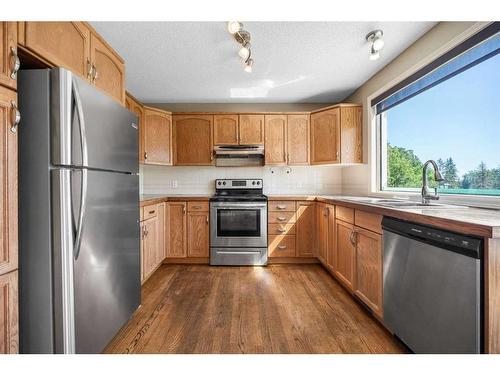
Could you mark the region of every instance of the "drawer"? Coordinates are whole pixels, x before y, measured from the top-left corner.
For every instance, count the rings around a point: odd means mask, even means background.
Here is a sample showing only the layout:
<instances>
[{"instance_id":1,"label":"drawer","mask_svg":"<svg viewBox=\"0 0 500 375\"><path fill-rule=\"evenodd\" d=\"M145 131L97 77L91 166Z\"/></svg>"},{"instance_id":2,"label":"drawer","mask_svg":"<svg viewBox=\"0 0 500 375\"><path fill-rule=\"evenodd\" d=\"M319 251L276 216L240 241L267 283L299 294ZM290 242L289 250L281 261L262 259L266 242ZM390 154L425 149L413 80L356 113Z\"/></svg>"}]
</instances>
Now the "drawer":
<instances>
[{"instance_id":1,"label":"drawer","mask_svg":"<svg viewBox=\"0 0 500 375\"><path fill-rule=\"evenodd\" d=\"M371 213L364 211L355 209L355 225L369 230L381 234L382 232L381 222L382 220L382 215Z\"/></svg>"},{"instance_id":2,"label":"drawer","mask_svg":"<svg viewBox=\"0 0 500 375\"><path fill-rule=\"evenodd\" d=\"M269 235L268 238L268 247L269 251L268 256L271 257L295 257L295 239L296 239L295 235Z\"/></svg>"},{"instance_id":3,"label":"drawer","mask_svg":"<svg viewBox=\"0 0 500 375\"><path fill-rule=\"evenodd\" d=\"M268 201L268 210L271 211L282 211L295 212L296 208L296 204L295 201Z\"/></svg>"},{"instance_id":4,"label":"drawer","mask_svg":"<svg viewBox=\"0 0 500 375\"><path fill-rule=\"evenodd\" d=\"M151 205L145 206L142 208L142 216L141 220L145 220L156 217L157 215L158 208L156 204L155 205Z\"/></svg>"},{"instance_id":5,"label":"drawer","mask_svg":"<svg viewBox=\"0 0 500 375\"><path fill-rule=\"evenodd\" d=\"M268 212L268 223L275 223L290 224L295 223L296 219L296 215L295 212Z\"/></svg>"},{"instance_id":6,"label":"drawer","mask_svg":"<svg viewBox=\"0 0 500 375\"><path fill-rule=\"evenodd\" d=\"M271 235L295 235L295 224L268 224L268 234Z\"/></svg>"},{"instance_id":7,"label":"drawer","mask_svg":"<svg viewBox=\"0 0 500 375\"><path fill-rule=\"evenodd\" d=\"M207 201L190 201L187 203L187 207L188 211L192 212L193 211L198 211L205 212L209 211L209 202Z\"/></svg>"},{"instance_id":8,"label":"drawer","mask_svg":"<svg viewBox=\"0 0 500 375\"><path fill-rule=\"evenodd\" d=\"M341 206L337 205L336 207L336 211L335 216L336 218L348 223L354 224L354 209Z\"/></svg>"}]
</instances>

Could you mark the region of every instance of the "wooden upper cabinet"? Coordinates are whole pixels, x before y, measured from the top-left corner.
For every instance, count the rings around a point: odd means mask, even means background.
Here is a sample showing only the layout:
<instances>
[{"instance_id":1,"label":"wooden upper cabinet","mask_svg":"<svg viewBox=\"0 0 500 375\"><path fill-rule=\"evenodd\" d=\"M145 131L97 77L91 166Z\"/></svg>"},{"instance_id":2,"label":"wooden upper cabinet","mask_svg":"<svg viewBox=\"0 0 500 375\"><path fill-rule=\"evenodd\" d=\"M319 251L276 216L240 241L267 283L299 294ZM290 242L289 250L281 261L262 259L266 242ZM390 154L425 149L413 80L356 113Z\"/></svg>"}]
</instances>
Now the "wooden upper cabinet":
<instances>
[{"instance_id":1,"label":"wooden upper cabinet","mask_svg":"<svg viewBox=\"0 0 500 375\"><path fill-rule=\"evenodd\" d=\"M14 271L4 275L0 275L0 354L17 354L19 351L19 339L18 322L19 318L18 301L18 272Z\"/></svg>"},{"instance_id":2,"label":"wooden upper cabinet","mask_svg":"<svg viewBox=\"0 0 500 375\"><path fill-rule=\"evenodd\" d=\"M335 108L316 113L311 114L311 164L331 164L340 162L340 108Z\"/></svg>"},{"instance_id":3,"label":"wooden upper cabinet","mask_svg":"<svg viewBox=\"0 0 500 375\"><path fill-rule=\"evenodd\" d=\"M17 178L18 168L18 132L11 131L17 104L17 96L15 92L4 87L0 86L0 122L1 126L0 147L0 161L1 165L0 182L0 223L0 274L8 272L17 268L18 264L18 182Z\"/></svg>"},{"instance_id":4,"label":"wooden upper cabinet","mask_svg":"<svg viewBox=\"0 0 500 375\"><path fill-rule=\"evenodd\" d=\"M362 106L357 106L355 107L341 107L341 163L362 163L363 159L362 152Z\"/></svg>"},{"instance_id":5,"label":"wooden upper cabinet","mask_svg":"<svg viewBox=\"0 0 500 375\"><path fill-rule=\"evenodd\" d=\"M356 259L355 263L356 267L356 281L354 284L354 293L380 317L382 317L382 260L382 235L360 228L356 227L355 230L356 254Z\"/></svg>"},{"instance_id":6,"label":"wooden upper cabinet","mask_svg":"<svg viewBox=\"0 0 500 375\"><path fill-rule=\"evenodd\" d=\"M16 64L17 60L17 22L0 22L0 85L2 85L15 89L17 88L17 71L20 66Z\"/></svg>"},{"instance_id":7,"label":"wooden upper cabinet","mask_svg":"<svg viewBox=\"0 0 500 375\"><path fill-rule=\"evenodd\" d=\"M129 94L127 92L126 96L125 103L126 108L135 114L138 118L138 129L139 135L138 139L139 143L139 162L144 164L144 139L145 135L144 128L144 106Z\"/></svg>"},{"instance_id":8,"label":"wooden upper cabinet","mask_svg":"<svg viewBox=\"0 0 500 375\"><path fill-rule=\"evenodd\" d=\"M209 257L209 212L205 211L194 211L187 214L188 249L187 254L188 257Z\"/></svg>"},{"instance_id":9,"label":"wooden upper cabinet","mask_svg":"<svg viewBox=\"0 0 500 375\"><path fill-rule=\"evenodd\" d=\"M143 143L144 147L143 156L145 164L164 165L172 165L172 130L171 117L170 113L154 108L148 107L144 107L144 128L143 132L144 138Z\"/></svg>"},{"instance_id":10,"label":"wooden upper cabinet","mask_svg":"<svg viewBox=\"0 0 500 375\"><path fill-rule=\"evenodd\" d=\"M187 225L186 214L187 202L168 202L167 205L166 226L167 230L166 236L167 240L167 245L166 258L185 258L187 255Z\"/></svg>"},{"instance_id":11,"label":"wooden upper cabinet","mask_svg":"<svg viewBox=\"0 0 500 375\"><path fill-rule=\"evenodd\" d=\"M213 145L212 141L213 127L213 115L173 115L173 122L174 150L174 165L213 165Z\"/></svg>"},{"instance_id":12,"label":"wooden upper cabinet","mask_svg":"<svg viewBox=\"0 0 500 375\"><path fill-rule=\"evenodd\" d=\"M226 115L214 115L214 145L239 145L239 119L237 114L228 114Z\"/></svg>"},{"instance_id":13,"label":"wooden upper cabinet","mask_svg":"<svg viewBox=\"0 0 500 375\"><path fill-rule=\"evenodd\" d=\"M102 90L121 103L125 103L125 66L123 60L98 36L92 33L91 35L90 54L90 59L94 69L92 81L95 85L97 87Z\"/></svg>"},{"instance_id":14,"label":"wooden upper cabinet","mask_svg":"<svg viewBox=\"0 0 500 375\"><path fill-rule=\"evenodd\" d=\"M242 145L264 145L264 115L239 115L239 143Z\"/></svg>"},{"instance_id":15,"label":"wooden upper cabinet","mask_svg":"<svg viewBox=\"0 0 500 375\"><path fill-rule=\"evenodd\" d=\"M265 165L286 165L287 161L287 144L286 140L287 132L287 115L265 115Z\"/></svg>"},{"instance_id":16,"label":"wooden upper cabinet","mask_svg":"<svg viewBox=\"0 0 500 375\"><path fill-rule=\"evenodd\" d=\"M287 143L288 165L309 165L309 149L310 125L309 127L310 117L308 114L302 114L298 115L287 115Z\"/></svg>"},{"instance_id":17,"label":"wooden upper cabinet","mask_svg":"<svg viewBox=\"0 0 500 375\"><path fill-rule=\"evenodd\" d=\"M314 254L316 222L316 202L304 201L297 202L296 227L296 251L298 257L312 257Z\"/></svg>"},{"instance_id":18,"label":"wooden upper cabinet","mask_svg":"<svg viewBox=\"0 0 500 375\"><path fill-rule=\"evenodd\" d=\"M82 22L33 22L24 22L21 26L24 31L23 37L20 41L27 48L49 62L56 66L64 67L86 79L90 79L90 29Z\"/></svg>"}]
</instances>

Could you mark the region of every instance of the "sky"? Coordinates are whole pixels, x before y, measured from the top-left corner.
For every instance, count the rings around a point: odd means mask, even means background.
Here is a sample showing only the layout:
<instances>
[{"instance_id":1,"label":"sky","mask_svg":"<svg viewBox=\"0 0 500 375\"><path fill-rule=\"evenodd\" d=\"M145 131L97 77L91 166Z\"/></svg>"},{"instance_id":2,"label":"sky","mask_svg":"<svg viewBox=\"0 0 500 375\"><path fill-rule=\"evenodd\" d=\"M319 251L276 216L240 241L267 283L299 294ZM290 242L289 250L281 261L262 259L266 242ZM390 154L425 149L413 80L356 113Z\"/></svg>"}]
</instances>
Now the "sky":
<instances>
[{"instance_id":1,"label":"sky","mask_svg":"<svg viewBox=\"0 0 500 375\"><path fill-rule=\"evenodd\" d=\"M500 167L500 54L499 54L387 111L387 138L391 145L412 149L422 162L433 159L452 157L461 175L477 167L481 161L485 162L488 168Z\"/></svg>"}]
</instances>

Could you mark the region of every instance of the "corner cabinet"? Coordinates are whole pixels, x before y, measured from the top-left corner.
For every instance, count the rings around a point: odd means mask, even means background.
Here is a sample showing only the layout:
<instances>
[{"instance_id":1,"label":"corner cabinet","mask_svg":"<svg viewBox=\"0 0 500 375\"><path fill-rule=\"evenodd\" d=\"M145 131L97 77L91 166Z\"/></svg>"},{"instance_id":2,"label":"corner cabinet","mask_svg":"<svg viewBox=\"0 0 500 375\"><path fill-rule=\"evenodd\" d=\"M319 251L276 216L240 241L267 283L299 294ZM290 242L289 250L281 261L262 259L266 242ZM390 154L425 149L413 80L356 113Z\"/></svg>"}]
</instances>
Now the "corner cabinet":
<instances>
[{"instance_id":1,"label":"corner cabinet","mask_svg":"<svg viewBox=\"0 0 500 375\"><path fill-rule=\"evenodd\" d=\"M163 165L172 165L172 118L170 113L159 109L148 107L144 107L143 118L144 118L143 131L141 132L142 138L143 150L142 159L144 164Z\"/></svg>"},{"instance_id":2,"label":"corner cabinet","mask_svg":"<svg viewBox=\"0 0 500 375\"><path fill-rule=\"evenodd\" d=\"M318 111L311 114L311 128L310 132L311 140L311 164L362 163L362 106L356 105L340 104L328 109Z\"/></svg>"},{"instance_id":3,"label":"corner cabinet","mask_svg":"<svg viewBox=\"0 0 500 375\"><path fill-rule=\"evenodd\" d=\"M72 71L121 103L125 105L125 67L124 62L120 57L98 34L87 22L41 22L27 21L18 23L19 34L18 39L20 45L37 58L52 66L58 66L66 68Z\"/></svg>"},{"instance_id":4,"label":"corner cabinet","mask_svg":"<svg viewBox=\"0 0 500 375\"><path fill-rule=\"evenodd\" d=\"M174 150L174 155L173 159L174 165L213 165L213 129L214 115L173 115L173 128Z\"/></svg>"}]
</instances>

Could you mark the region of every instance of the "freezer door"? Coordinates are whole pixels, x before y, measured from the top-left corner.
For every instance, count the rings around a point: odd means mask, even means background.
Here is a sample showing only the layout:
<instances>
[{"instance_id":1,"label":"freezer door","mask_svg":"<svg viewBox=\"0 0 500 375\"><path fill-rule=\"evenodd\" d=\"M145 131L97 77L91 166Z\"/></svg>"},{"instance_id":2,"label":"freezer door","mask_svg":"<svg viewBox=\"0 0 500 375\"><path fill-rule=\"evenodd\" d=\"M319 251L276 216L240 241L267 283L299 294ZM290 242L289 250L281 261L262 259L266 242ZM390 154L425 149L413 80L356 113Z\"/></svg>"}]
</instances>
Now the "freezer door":
<instances>
[{"instance_id":1,"label":"freezer door","mask_svg":"<svg viewBox=\"0 0 500 375\"><path fill-rule=\"evenodd\" d=\"M139 216L139 184L137 175L86 170L73 170L71 176L72 215L74 234L74 281L75 343L76 353L100 353L137 308L140 303L140 259Z\"/></svg>"},{"instance_id":2,"label":"freezer door","mask_svg":"<svg viewBox=\"0 0 500 375\"><path fill-rule=\"evenodd\" d=\"M101 92L84 80L74 75L68 70L61 68L51 69L51 154L52 164L63 166L87 167L98 169L138 173L138 120L136 116L105 94Z\"/></svg>"}]
</instances>

